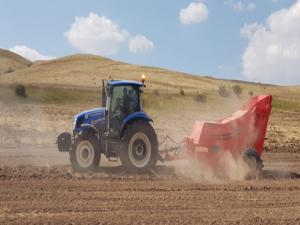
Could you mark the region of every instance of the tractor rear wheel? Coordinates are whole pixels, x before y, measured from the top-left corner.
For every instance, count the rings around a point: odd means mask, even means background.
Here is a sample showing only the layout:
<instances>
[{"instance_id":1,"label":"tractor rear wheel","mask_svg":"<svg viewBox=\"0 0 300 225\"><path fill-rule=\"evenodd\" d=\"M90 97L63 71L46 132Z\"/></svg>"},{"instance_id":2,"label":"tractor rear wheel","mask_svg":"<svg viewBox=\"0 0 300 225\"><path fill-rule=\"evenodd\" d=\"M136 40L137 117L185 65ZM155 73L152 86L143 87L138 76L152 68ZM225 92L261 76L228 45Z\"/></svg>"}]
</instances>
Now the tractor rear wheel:
<instances>
[{"instance_id":1,"label":"tractor rear wheel","mask_svg":"<svg viewBox=\"0 0 300 225\"><path fill-rule=\"evenodd\" d=\"M99 167L100 159L101 154L97 145L96 139L92 137L86 137L84 138L78 137L75 141L70 152L69 151L70 156L70 160L73 168L75 171L84 172L91 171L96 169Z\"/></svg>"},{"instance_id":2,"label":"tractor rear wheel","mask_svg":"<svg viewBox=\"0 0 300 225\"><path fill-rule=\"evenodd\" d=\"M262 172L263 166L262 160L261 159L257 153L255 149L248 149L247 151L246 149L244 156L244 160L246 163L249 169L247 176L248 179L254 179L260 176Z\"/></svg>"},{"instance_id":3,"label":"tractor rear wheel","mask_svg":"<svg viewBox=\"0 0 300 225\"><path fill-rule=\"evenodd\" d=\"M131 171L137 171L146 172L152 169L156 164L158 156L158 144L157 137L155 131L151 125L147 122L143 121L136 121L126 127L123 133L122 142L122 147L119 153L119 157L121 161L123 166L127 169Z\"/></svg>"}]
</instances>

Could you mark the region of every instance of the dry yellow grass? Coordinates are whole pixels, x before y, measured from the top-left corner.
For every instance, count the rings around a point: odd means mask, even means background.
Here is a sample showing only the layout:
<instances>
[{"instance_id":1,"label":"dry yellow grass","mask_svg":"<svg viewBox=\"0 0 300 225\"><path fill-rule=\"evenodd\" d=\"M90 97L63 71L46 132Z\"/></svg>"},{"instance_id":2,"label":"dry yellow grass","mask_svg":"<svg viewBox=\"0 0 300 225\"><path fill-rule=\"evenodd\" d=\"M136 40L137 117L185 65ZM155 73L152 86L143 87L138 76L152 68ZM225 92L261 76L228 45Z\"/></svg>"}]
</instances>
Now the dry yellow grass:
<instances>
[{"instance_id":1,"label":"dry yellow grass","mask_svg":"<svg viewBox=\"0 0 300 225\"><path fill-rule=\"evenodd\" d=\"M30 61L22 57L17 54L11 52L7 50L0 49L0 74L3 74L10 73L17 70L26 68L32 64Z\"/></svg>"},{"instance_id":2,"label":"dry yellow grass","mask_svg":"<svg viewBox=\"0 0 300 225\"><path fill-rule=\"evenodd\" d=\"M9 74L0 74L0 85L12 85L17 83L21 83L27 85L52 87L61 88L74 88L94 90L98 89L102 79L110 79L108 78L136 80L140 78L141 74L147 75L147 92L152 92L154 89L160 93L166 92L171 93L179 93L179 89L183 89L186 94L190 93L203 92L207 94L216 94L219 86L224 85L230 88L236 84L240 85L243 89L244 96L248 96L248 91L252 91L255 94L272 94L282 101L296 102L300 102L300 86L295 86L285 87L281 86L267 85L236 81L222 80L209 77L197 76L179 72L158 68L144 66L134 65L116 61L99 56L79 54L47 61L36 62L29 67L27 66L17 70ZM0 56L4 54L8 55L7 51L1 51ZM16 55L15 59L16 63L19 59Z\"/></svg>"},{"instance_id":3,"label":"dry yellow grass","mask_svg":"<svg viewBox=\"0 0 300 225\"><path fill-rule=\"evenodd\" d=\"M196 76L164 69L151 67L127 64L122 62L114 61L103 57L90 55L74 55L57 59L35 63L30 67L19 70L11 74L11 76L0 76L0 82L5 83L19 83L39 85L53 85L51 84L66 86L98 87L101 80L110 78L119 79L130 79L134 80L139 79L143 72L148 78L148 87L151 89L169 90L182 88L187 91L191 90L200 89L207 90L212 89L221 84L226 84L231 85L232 81L223 81L211 78ZM245 84L247 86L251 84Z\"/></svg>"}]
</instances>

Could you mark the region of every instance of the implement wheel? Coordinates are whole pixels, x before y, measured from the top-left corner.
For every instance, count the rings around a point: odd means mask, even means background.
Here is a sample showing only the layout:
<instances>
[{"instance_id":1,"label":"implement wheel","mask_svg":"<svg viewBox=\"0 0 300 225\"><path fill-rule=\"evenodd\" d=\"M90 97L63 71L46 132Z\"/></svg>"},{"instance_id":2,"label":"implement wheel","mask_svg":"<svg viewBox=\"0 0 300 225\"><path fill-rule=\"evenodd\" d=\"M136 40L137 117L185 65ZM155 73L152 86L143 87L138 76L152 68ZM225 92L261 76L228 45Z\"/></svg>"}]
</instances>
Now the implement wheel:
<instances>
[{"instance_id":1,"label":"implement wheel","mask_svg":"<svg viewBox=\"0 0 300 225\"><path fill-rule=\"evenodd\" d=\"M122 163L128 170L133 171L140 171L145 172L151 170L156 164L158 156L158 143L156 134L152 126L148 122L142 121L136 121L126 127L123 133L122 142L122 147L119 154L120 159Z\"/></svg>"},{"instance_id":2,"label":"implement wheel","mask_svg":"<svg viewBox=\"0 0 300 225\"><path fill-rule=\"evenodd\" d=\"M255 149L248 149L247 151L246 149L244 156L244 160L248 166L249 170L248 175L247 173L247 178L250 179L254 179L258 177L262 174L263 164L261 159L257 153Z\"/></svg>"}]
</instances>

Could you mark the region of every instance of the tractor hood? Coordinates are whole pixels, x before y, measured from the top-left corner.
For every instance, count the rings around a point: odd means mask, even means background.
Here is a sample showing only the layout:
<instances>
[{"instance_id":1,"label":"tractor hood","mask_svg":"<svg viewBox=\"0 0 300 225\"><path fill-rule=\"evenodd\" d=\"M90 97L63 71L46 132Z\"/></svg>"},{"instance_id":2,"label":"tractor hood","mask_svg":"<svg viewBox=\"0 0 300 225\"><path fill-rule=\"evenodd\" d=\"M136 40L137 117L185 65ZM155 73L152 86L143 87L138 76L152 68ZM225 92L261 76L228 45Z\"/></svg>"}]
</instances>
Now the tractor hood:
<instances>
[{"instance_id":1,"label":"tractor hood","mask_svg":"<svg viewBox=\"0 0 300 225\"><path fill-rule=\"evenodd\" d=\"M98 120L105 117L105 108L97 108L89 110L80 113L78 114L74 117L74 127L72 128L77 128L81 126L81 124L93 124Z\"/></svg>"},{"instance_id":2,"label":"tractor hood","mask_svg":"<svg viewBox=\"0 0 300 225\"><path fill-rule=\"evenodd\" d=\"M82 112L77 115L77 117L83 116L88 117L100 116L100 117L104 116L105 108L95 108L93 109L92 109Z\"/></svg>"}]
</instances>

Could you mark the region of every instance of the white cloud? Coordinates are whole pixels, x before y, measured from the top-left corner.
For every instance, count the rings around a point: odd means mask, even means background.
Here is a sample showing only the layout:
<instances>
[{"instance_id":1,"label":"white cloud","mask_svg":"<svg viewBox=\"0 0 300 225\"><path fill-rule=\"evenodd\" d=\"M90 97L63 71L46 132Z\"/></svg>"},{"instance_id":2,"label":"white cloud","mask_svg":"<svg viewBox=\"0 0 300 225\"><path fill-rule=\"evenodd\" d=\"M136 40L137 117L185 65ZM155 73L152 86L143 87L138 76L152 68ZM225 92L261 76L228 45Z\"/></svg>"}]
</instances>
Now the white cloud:
<instances>
[{"instance_id":1,"label":"white cloud","mask_svg":"<svg viewBox=\"0 0 300 225\"><path fill-rule=\"evenodd\" d=\"M300 36L300 0L298 0L289 9L282 9L270 15L265 24L255 24L245 25L241 30L241 34L249 39L248 47L246 48L242 57L242 75L247 79L252 81L282 84L300 84Z\"/></svg>"},{"instance_id":2,"label":"white cloud","mask_svg":"<svg viewBox=\"0 0 300 225\"><path fill-rule=\"evenodd\" d=\"M192 2L185 8L183 8L181 9L179 14L180 20L181 23L186 25L189 24L196 23L200 23L206 20L208 17L209 12L207 6L200 2Z\"/></svg>"},{"instance_id":3,"label":"white cloud","mask_svg":"<svg viewBox=\"0 0 300 225\"><path fill-rule=\"evenodd\" d=\"M117 53L119 48L121 44L128 40L129 34L125 29L120 29L118 25L109 19L104 16L99 16L96 14L91 12L87 17L76 17L75 21L67 32L65 32L65 36L74 48L79 50L84 53L88 53L106 55L112 55Z\"/></svg>"},{"instance_id":4,"label":"white cloud","mask_svg":"<svg viewBox=\"0 0 300 225\"><path fill-rule=\"evenodd\" d=\"M243 24L245 25L241 28L240 32L243 37L251 39L254 35L257 30L259 29L260 25L257 23L254 23L250 24Z\"/></svg>"},{"instance_id":5,"label":"white cloud","mask_svg":"<svg viewBox=\"0 0 300 225\"><path fill-rule=\"evenodd\" d=\"M154 43L150 40L145 37L146 36L141 35L137 35L134 37L130 38L129 45L129 51L133 53L143 53L147 52L152 49L154 48Z\"/></svg>"},{"instance_id":6,"label":"white cloud","mask_svg":"<svg viewBox=\"0 0 300 225\"><path fill-rule=\"evenodd\" d=\"M249 3L245 3L241 1L227 0L223 3L228 6L229 6L235 11L241 12L242 11L252 11L256 9L256 7L255 3L251 2Z\"/></svg>"},{"instance_id":7,"label":"white cloud","mask_svg":"<svg viewBox=\"0 0 300 225\"><path fill-rule=\"evenodd\" d=\"M24 45L17 45L13 47L9 49L9 50L18 54L24 57L24 58L28 59L32 61L43 60L48 60L56 58L52 56L49 56L43 55L36 50L28 47Z\"/></svg>"}]
</instances>

